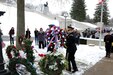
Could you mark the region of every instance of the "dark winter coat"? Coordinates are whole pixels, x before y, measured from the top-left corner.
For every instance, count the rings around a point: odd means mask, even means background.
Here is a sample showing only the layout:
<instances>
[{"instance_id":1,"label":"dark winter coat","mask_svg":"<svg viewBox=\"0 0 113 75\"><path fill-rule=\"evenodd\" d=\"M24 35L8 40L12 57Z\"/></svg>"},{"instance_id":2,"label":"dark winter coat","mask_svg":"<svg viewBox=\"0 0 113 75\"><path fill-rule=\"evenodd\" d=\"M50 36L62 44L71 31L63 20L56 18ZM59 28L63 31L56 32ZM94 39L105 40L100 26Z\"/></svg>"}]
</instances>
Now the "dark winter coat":
<instances>
[{"instance_id":1,"label":"dark winter coat","mask_svg":"<svg viewBox=\"0 0 113 75\"><path fill-rule=\"evenodd\" d=\"M76 52L77 48L75 44L76 42L75 36L74 33L71 33L67 36L66 40L67 52L70 52L68 53L72 52Z\"/></svg>"},{"instance_id":2,"label":"dark winter coat","mask_svg":"<svg viewBox=\"0 0 113 75\"><path fill-rule=\"evenodd\" d=\"M110 50L111 49L111 45L113 38L112 40L113 37L110 35L106 35L104 38L105 46L107 49L105 50Z\"/></svg>"},{"instance_id":3,"label":"dark winter coat","mask_svg":"<svg viewBox=\"0 0 113 75\"><path fill-rule=\"evenodd\" d=\"M31 32L28 30L27 29L25 37L29 39L31 38L31 34L30 36Z\"/></svg>"},{"instance_id":4,"label":"dark winter coat","mask_svg":"<svg viewBox=\"0 0 113 75\"><path fill-rule=\"evenodd\" d=\"M45 41L45 32L44 31L42 32L39 31L38 36L38 40L41 41Z\"/></svg>"},{"instance_id":5,"label":"dark winter coat","mask_svg":"<svg viewBox=\"0 0 113 75\"><path fill-rule=\"evenodd\" d=\"M36 30L34 31L35 37L38 37L38 30Z\"/></svg>"},{"instance_id":6,"label":"dark winter coat","mask_svg":"<svg viewBox=\"0 0 113 75\"><path fill-rule=\"evenodd\" d=\"M0 63L3 63L3 59L2 48L2 35L3 35L1 31L0 32Z\"/></svg>"},{"instance_id":7,"label":"dark winter coat","mask_svg":"<svg viewBox=\"0 0 113 75\"><path fill-rule=\"evenodd\" d=\"M14 29L11 29L9 32L10 37L14 37L13 36L11 36L15 34Z\"/></svg>"}]
</instances>

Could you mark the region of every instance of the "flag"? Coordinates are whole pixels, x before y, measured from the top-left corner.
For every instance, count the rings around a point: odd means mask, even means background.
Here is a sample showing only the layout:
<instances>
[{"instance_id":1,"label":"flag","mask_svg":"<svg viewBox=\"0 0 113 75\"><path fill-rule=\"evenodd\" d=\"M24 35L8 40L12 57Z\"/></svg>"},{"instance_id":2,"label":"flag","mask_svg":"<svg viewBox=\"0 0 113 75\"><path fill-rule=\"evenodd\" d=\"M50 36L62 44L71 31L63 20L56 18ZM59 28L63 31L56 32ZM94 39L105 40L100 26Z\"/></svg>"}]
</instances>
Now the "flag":
<instances>
[{"instance_id":1,"label":"flag","mask_svg":"<svg viewBox=\"0 0 113 75\"><path fill-rule=\"evenodd\" d=\"M106 0L99 0L99 4L101 4Z\"/></svg>"}]
</instances>

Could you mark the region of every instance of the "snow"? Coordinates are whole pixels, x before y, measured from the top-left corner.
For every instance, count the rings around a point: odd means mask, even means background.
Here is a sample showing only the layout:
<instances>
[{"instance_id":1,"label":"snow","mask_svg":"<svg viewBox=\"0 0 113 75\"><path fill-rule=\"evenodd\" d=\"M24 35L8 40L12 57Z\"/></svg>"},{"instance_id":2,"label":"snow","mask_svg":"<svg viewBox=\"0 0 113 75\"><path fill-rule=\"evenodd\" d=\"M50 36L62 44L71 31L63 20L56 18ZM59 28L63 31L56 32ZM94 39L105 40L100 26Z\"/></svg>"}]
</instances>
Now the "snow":
<instances>
[{"instance_id":1,"label":"snow","mask_svg":"<svg viewBox=\"0 0 113 75\"><path fill-rule=\"evenodd\" d=\"M49 24L54 24L58 26L59 26L59 22L57 20L53 20L38 14L34 12L26 11L25 12L25 26L26 30L27 28L31 28L30 29L32 35L30 36L34 36L34 31L36 27L39 31L40 28L43 28L45 31L47 29ZM0 3L0 9L1 11L5 11L7 13L3 14L5 15L0 17L0 21L2 24L1 23L0 27L2 30L4 35L7 35L9 30L12 28L10 27L14 27L15 29L15 33L16 31L17 25L16 27L17 23L17 9L14 7L6 6ZM8 31L5 31L6 30Z\"/></svg>"},{"instance_id":2,"label":"snow","mask_svg":"<svg viewBox=\"0 0 113 75\"><path fill-rule=\"evenodd\" d=\"M77 63L78 69L79 71L75 73L71 74L68 72L64 70L63 73L63 75L81 75L85 72L84 71L88 69L94 65L105 56L105 49L103 46L101 50L98 46L93 46L85 45L79 44L81 45L77 45L77 51L75 55L75 59ZM0 3L1 8L0 6L0 11L1 9L6 10L4 11L8 10L7 11L4 15L5 16L0 17L0 22L2 22L1 27L3 34L8 36L8 31L12 26L15 27L16 30L16 24L17 26L16 21L17 23L16 18L16 8L12 7L7 7L1 4ZM47 25L50 24L55 20L51 20L47 18L45 18L42 16L38 14L30 12L26 12L26 26L28 26L30 28L32 36L34 35L33 32L35 28L35 27L39 28L41 27L45 29L49 26ZM41 53L45 54L47 52L47 48L41 49L40 50L36 44L35 46L34 40L32 45L34 46L34 54L36 58L35 61L39 61L40 59L41 58L37 55L40 53L41 55ZM5 53L6 48L9 44L11 42L7 41L4 41L6 45L3 49L3 52L4 60L7 64L8 63L8 59L6 55L6 51ZM66 52L66 49L61 47L57 50L60 52L65 56ZM40 73L42 73L39 70L37 71ZM24 52L23 54L20 54L24 56ZM4 6L4 9L3 8Z\"/></svg>"},{"instance_id":3,"label":"snow","mask_svg":"<svg viewBox=\"0 0 113 75\"><path fill-rule=\"evenodd\" d=\"M101 50L98 46L93 46L85 45L79 44L81 45L77 45L77 52L75 54L75 59L77 63L78 69L79 71L75 73L71 74L74 75L81 75L85 72L84 71L88 69L94 65L105 56L105 49L103 46ZM33 44L34 48L35 61L39 61L41 57L38 56L38 54L46 54L47 52L47 48L41 49L40 50L36 44L35 46L34 40L32 46ZM8 60L8 59L5 52L6 48L9 44L9 41L4 41L6 45L4 49L3 47L3 53L4 59L7 64ZM57 50L60 52L65 56L66 52L66 49L61 47ZM63 73L63 75L70 75L70 73L64 70ZM21 52L21 56L25 57L24 56L24 53ZM39 73L41 73L40 70Z\"/></svg>"}]
</instances>

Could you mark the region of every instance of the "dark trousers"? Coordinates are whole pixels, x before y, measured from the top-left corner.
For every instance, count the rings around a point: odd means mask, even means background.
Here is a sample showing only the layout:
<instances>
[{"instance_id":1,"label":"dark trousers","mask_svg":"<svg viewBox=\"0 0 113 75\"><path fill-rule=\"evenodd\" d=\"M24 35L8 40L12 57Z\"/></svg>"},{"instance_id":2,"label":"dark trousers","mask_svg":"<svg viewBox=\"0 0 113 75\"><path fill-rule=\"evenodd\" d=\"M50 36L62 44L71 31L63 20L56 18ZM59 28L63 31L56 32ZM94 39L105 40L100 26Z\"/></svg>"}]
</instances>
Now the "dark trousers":
<instances>
[{"instance_id":1,"label":"dark trousers","mask_svg":"<svg viewBox=\"0 0 113 75\"><path fill-rule=\"evenodd\" d=\"M14 45L14 37L10 37L10 45Z\"/></svg>"},{"instance_id":2,"label":"dark trousers","mask_svg":"<svg viewBox=\"0 0 113 75\"><path fill-rule=\"evenodd\" d=\"M105 49L106 47L106 57L110 57L111 51L111 44L106 44Z\"/></svg>"},{"instance_id":3,"label":"dark trousers","mask_svg":"<svg viewBox=\"0 0 113 75\"><path fill-rule=\"evenodd\" d=\"M38 45L38 37L35 37L35 45Z\"/></svg>"},{"instance_id":4,"label":"dark trousers","mask_svg":"<svg viewBox=\"0 0 113 75\"><path fill-rule=\"evenodd\" d=\"M43 50L45 46L44 45L44 41L39 41L39 46L40 50L42 45Z\"/></svg>"},{"instance_id":5,"label":"dark trousers","mask_svg":"<svg viewBox=\"0 0 113 75\"><path fill-rule=\"evenodd\" d=\"M71 71L71 65L72 63L73 70L76 71L78 70L75 59L74 54L75 56L75 52L68 52L70 53L66 53L66 55L68 62L68 70Z\"/></svg>"}]
</instances>

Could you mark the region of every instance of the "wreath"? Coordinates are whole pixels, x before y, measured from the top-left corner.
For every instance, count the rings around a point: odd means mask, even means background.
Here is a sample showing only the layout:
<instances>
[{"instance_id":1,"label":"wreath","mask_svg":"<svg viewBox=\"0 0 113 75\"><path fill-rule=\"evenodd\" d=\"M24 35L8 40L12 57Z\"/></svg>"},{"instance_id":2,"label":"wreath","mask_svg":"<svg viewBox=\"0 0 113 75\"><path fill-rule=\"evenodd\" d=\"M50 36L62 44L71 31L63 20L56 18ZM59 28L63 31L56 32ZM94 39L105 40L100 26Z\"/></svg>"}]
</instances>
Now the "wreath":
<instances>
[{"instance_id":1,"label":"wreath","mask_svg":"<svg viewBox=\"0 0 113 75\"><path fill-rule=\"evenodd\" d=\"M9 61L8 69L10 70L11 74L12 75L19 75L17 69L18 71L17 64L21 64L25 66L27 71L28 71L32 74L30 75L37 75L36 70L33 66L34 62L34 58L35 59L33 55L33 46L31 46L33 41L32 41L29 39L25 39L24 38L23 42L22 46L23 44L23 49L22 49L26 54L26 58L21 58L17 57L21 55L19 55L19 52L15 46L13 45L8 46L6 50L7 55L10 60ZM13 51L14 57L12 57L11 51ZM20 67L22 67L21 65Z\"/></svg>"},{"instance_id":2,"label":"wreath","mask_svg":"<svg viewBox=\"0 0 113 75\"><path fill-rule=\"evenodd\" d=\"M25 66L27 70L27 71L31 73L31 75L37 75L36 70L30 62L24 58L13 58L11 59L10 59L8 67L11 73L11 75L19 75L16 69L16 66L17 64L21 64Z\"/></svg>"},{"instance_id":3,"label":"wreath","mask_svg":"<svg viewBox=\"0 0 113 75\"><path fill-rule=\"evenodd\" d=\"M64 57L63 54L62 54L58 52L54 52L50 53L50 51L48 54L44 55L44 56L39 62L40 69L43 73L44 71L44 74L53 75L58 75L62 74L62 70L66 69L67 65L67 62Z\"/></svg>"},{"instance_id":4,"label":"wreath","mask_svg":"<svg viewBox=\"0 0 113 75\"><path fill-rule=\"evenodd\" d=\"M10 60L12 57L11 51L12 53L13 51L14 57L15 57L19 56L19 52L15 46L13 45L11 45L7 47L6 52L7 55Z\"/></svg>"}]
</instances>

